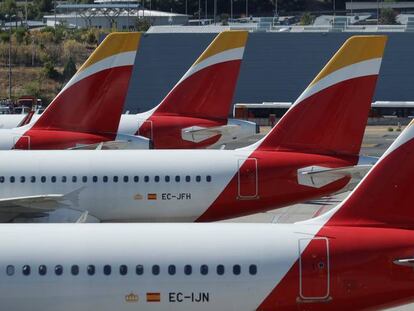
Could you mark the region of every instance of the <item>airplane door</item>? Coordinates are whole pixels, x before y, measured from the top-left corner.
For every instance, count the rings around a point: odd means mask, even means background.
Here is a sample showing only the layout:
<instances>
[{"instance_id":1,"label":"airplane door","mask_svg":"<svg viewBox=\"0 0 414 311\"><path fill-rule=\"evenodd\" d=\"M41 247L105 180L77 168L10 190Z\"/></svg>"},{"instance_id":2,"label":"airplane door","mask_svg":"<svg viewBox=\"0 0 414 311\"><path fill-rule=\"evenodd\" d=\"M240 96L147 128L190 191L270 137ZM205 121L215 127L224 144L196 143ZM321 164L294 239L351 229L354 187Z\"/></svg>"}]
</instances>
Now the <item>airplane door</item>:
<instances>
[{"instance_id":1,"label":"airplane door","mask_svg":"<svg viewBox=\"0 0 414 311\"><path fill-rule=\"evenodd\" d=\"M330 284L329 243L328 238L323 238L303 239L299 240L299 252L300 263L299 267L300 271L299 283L300 297L301 299L310 301L319 300L326 300L329 298Z\"/></svg>"},{"instance_id":2,"label":"airplane door","mask_svg":"<svg viewBox=\"0 0 414 311\"><path fill-rule=\"evenodd\" d=\"M238 159L238 199L256 199L258 196L258 182L257 163L257 159L253 158L246 159Z\"/></svg>"},{"instance_id":3,"label":"airplane door","mask_svg":"<svg viewBox=\"0 0 414 311\"><path fill-rule=\"evenodd\" d=\"M30 137L28 136L14 136L13 139L13 143L14 149L25 150L30 150Z\"/></svg>"}]
</instances>

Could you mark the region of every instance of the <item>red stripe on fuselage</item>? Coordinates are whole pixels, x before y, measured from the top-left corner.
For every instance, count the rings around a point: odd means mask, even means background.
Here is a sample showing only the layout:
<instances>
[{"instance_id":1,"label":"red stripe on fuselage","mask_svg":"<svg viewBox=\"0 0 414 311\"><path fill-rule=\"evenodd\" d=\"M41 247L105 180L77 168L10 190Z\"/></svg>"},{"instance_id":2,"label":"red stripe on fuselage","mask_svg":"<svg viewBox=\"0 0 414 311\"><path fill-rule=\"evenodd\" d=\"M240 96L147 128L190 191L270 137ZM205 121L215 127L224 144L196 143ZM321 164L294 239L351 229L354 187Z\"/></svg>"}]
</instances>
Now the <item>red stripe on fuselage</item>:
<instances>
[{"instance_id":1,"label":"red stripe on fuselage","mask_svg":"<svg viewBox=\"0 0 414 311\"><path fill-rule=\"evenodd\" d=\"M353 310L377 310L381 308L387 308L414 301L414 272L412 268L393 264L394 259L413 258L414 235L413 231L397 229L349 227L334 227L324 226L316 236L329 238L329 279L330 287L328 299L316 300L304 299L300 297L300 287L299 258L287 273L256 310L263 311L280 310L291 311L304 310L308 311ZM313 267L307 270L302 270L303 284L307 282L307 278L317 273L321 266L316 262L312 263L317 243L311 242L304 251L302 255L302 262L308 264L302 266ZM323 269L328 268L324 264ZM315 280L310 280L313 284Z\"/></svg>"},{"instance_id":2,"label":"red stripe on fuselage","mask_svg":"<svg viewBox=\"0 0 414 311\"><path fill-rule=\"evenodd\" d=\"M225 125L228 120L213 120L182 116L162 115L156 115L150 117L147 121L143 123L136 134L152 139L154 148L157 149L189 149L204 148L215 143L220 139L221 135L216 135L199 142L195 142L183 139L182 134L182 129L194 126L200 126L198 127L208 128Z\"/></svg>"},{"instance_id":3,"label":"red stripe on fuselage","mask_svg":"<svg viewBox=\"0 0 414 311\"><path fill-rule=\"evenodd\" d=\"M250 155L249 159L257 159L257 174L258 194L256 198L248 199L239 198L238 195L239 190L238 185L239 180L237 171L228 184L208 209L197 220L198 222L213 221L241 216L265 211L320 197L337 191L341 189L349 182L349 178L342 178L327 185L320 188L311 187L298 184L297 175L298 169L314 165L332 168L337 167L351 166L357 163L357 157L336 157L323 155L289 152L255 151ZM244 163L241 169L243 170Z\"/></svg>"}]
</instances>

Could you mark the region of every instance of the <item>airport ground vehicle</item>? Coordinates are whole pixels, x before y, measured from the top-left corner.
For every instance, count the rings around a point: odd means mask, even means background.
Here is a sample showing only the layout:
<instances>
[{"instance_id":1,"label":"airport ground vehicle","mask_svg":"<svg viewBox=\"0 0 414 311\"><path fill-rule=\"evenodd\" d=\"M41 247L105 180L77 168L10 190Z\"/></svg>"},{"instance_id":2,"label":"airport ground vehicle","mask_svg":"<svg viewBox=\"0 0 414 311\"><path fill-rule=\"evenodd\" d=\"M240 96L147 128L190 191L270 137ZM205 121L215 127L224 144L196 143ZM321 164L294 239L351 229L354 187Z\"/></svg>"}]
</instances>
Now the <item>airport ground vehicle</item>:
<instances>
[{"instance_id":1,"label":"airport ground vehicle","mask_svg":"<svg viewBox=\"0 0 414 311\"><path fill-rule=\"evenodd\" d=\"M360 157L359 153L371 101L379 71L386 40L386 36L355 36L348 40L304 91L295 104L273 129L263 139L252 145L237 150L136 150L114 151L19 151L13 152L13 160L0 172L0 216L2 221L9 221L18 217L34 218L46 214L50 216L68 209L86 211L98 221L211 221L255 213L327 195L347 189L354 173L366 172L376 160ZM6 163L10 156L8 152L0 152L0 163Z\"/></svg>"}]
</instances>

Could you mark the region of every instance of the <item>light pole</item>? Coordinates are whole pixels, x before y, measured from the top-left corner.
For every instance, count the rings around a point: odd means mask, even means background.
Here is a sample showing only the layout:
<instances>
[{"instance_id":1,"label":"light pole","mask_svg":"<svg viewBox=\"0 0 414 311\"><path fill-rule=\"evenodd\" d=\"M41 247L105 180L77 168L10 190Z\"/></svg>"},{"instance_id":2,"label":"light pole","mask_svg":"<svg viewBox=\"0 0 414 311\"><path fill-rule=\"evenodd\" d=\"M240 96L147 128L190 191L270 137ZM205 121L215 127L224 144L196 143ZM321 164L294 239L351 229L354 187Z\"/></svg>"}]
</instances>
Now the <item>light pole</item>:
<instances>
[{"instance_id":1,"label":"light pole","mask_svg":"<svg viewBox=\"0 0 414 311\"><path fill-rule=\"evenodd\" d=\"M11 100L12 92L12 78L11 61L11 50L12 44L11 46L12 34L11 25L12 25L11 21L12 19L12 15L10 14L8 15L9 19L9 40L8 59L8 73L9 91L9 100ZM6 17L7 19L7 16Z\"/></svg>"},{"instance_id":2,"label":"light pole","mask_svg":"<svg viewBox=\"0 0 414 311\"><path fill-rule=\"evenodd\" d=\"M233 0L230 0L230 19L232 22L233 18Z\"/></svg>"},{"instance_id":3,"label":"light pole","mask_svg":"<svg viewBox=\"0 0 414 311\"><path fill-rule=\"evenodd\" d=\"M198 3L198 13L199 25L201 25L201 0L199 0Z\"/></svg>"},{"instance_id":4,"label":"light pole","mask_svg":"<svg viewBox=\"0 0 414 311\"><path fill-rule=\"evenodd\" d=\"M248 18L248 0L246 0L246 12L245 15L246 13L246 18Z\"/></svg>"},{"instance_id":5,"label":"light pole","mask_svg":"<svg viewBox=\"0 0 414 311\"><path fill-rule=\"evenodd\" d=\"M214 24L216 24L216 20L217 10L217 0L214 0Z\"/></svg>"},{"instance_id":6,"label":"light pole","mask_svg":"<svg viewBox=\"0 0 414 311\"><path fill-rule=\"evenodd\" d=\"M206 21L208 17L207 12L208 6L208 2L207 1L209 0L205 0L205 19Z\"/></svg>"}]
</instances>

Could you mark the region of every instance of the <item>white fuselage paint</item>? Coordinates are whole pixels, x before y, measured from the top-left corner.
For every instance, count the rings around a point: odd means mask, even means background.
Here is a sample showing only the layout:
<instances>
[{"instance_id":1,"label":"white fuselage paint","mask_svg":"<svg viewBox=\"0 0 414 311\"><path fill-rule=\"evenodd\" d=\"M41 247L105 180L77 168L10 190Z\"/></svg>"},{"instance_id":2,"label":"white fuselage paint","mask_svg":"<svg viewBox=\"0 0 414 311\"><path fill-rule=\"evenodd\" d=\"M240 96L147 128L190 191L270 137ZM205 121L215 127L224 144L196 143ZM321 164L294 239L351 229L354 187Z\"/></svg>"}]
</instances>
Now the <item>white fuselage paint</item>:
<instances>
[{"instance_id":1,"label":"white fuselage paint","mask_svg":"<svg viewBox=\"0 0 414 311\"><path fill-rule=\"evenodd\" d=\"M25 115L0 115L0 150L10 150L18 140L34 123L41 116L38 114L34 114L29 124L25 126L17 128L16 127L23 119ZM256 124L252 122L235 119L228 119L228 125L237 125L238 129L231 135L224 134L220 138L213 146L219 146L233 141L252 136L256 133ZM135 135L141 126L152 114L153 110L147 112L136 114L123 114L121 117L118 133L125 135Z\"/></svg>"},{"instance_id":2,"label":"white fuselage paint","mask_svg":"<svg viewBox=\"0 0 414 311\"><path fill-rule=\"evenodd\" d=\"M298 240L312 238L321 226L303 225L248 224L66 224L18 225L9 224L0 226L0 294L1 308L8 311L79 311L94 310L107 311L140 310L199 311L210 310L233 311L254 311L287 273L299 257ZM189 299L182 302L170 301L171 293L187 295L208 294L208 301L194 302ZM146 302L146 293L160 293L160 302ZM131 293L138 296L138 302L125 302L125 296ZM103 265L112 265L112 275L103 275ZM73 276L70 271L72 265L79 265L79 275ZM87 265L95 265L95 275L87 275ZM152 275L152 265L160 265L160 275ZM176 265L176 275L168 275L168 265ZM184 265L192 265L192 275L184 275ZM233 275L233 265L241 265L241 275ZM23 265L30 265L31 273L27 276L22 274ZM40 265L46 265L47 275L40 276L38 270ZM62 276L55 275L54 269L57 264L63 267ZM141 275L135 275L136 265L142 265L145 272ZM257 274L252 276L249 272L249 265L257 265ZM119 265L126 265L129 272L120 276ZM216 271L217 265L224 265L225 273L219 276ZM208 273L204 276L200 272L201 265L208 265ZM14 275L6 275L8 265L14 266Z\"/></svg>"},{"instance_id":3,"label":"white fuselage paint","mask_svg":"<svg viewBox=\"0 0 414 311\"><path fill-rule=\"evenodd\" d=\"M219 195L237 172L239 165L251 154L251 150L142 150L90 151L86 150L42 151L16 151L11 152L0 151L0 176L4 176L4 182L0 184L0 198L12 198L36 195L67 194L79 189L79 200L67 200L64 207L82 211L86 210L93 216L103 221L150 221L154 220L175 221L193 221L200 217ZM157 198L152 200L148 199L149 194L156 194ZM30 182L31 175L36 177L36 182ZM134 182L134 176L138 176L140 181ZM93 176L97 176L98 182L93 182ZM16 182L9 182L13 175ZM25 176L25 181L21 183L21 176ZM56 176L56 182L52 182L52 176ZM87 182L83 182L83 176L87 176ZM104 176L108 176L108 182L104 182ZM116 183L113 179L114 175L119 179ZM124 176L128 176L128 182L124 182ZM181 179L178 183L175 179L176 175ZM46 177L46 182L41 181L42 176ZM64 175L68 181L61 182ZM74 175L78 181L71 182ZM169 182L164 181L166 176L170 178ZM149 176L149 182L145 181L145 176ZM197 176L201 176L201 181L197 182ZM207 182L207 176L211 176L211 181ZM187 176L192 179L186 182ZM159 175L159 182L155 180Z\"/></svg>"}]
</instances>

